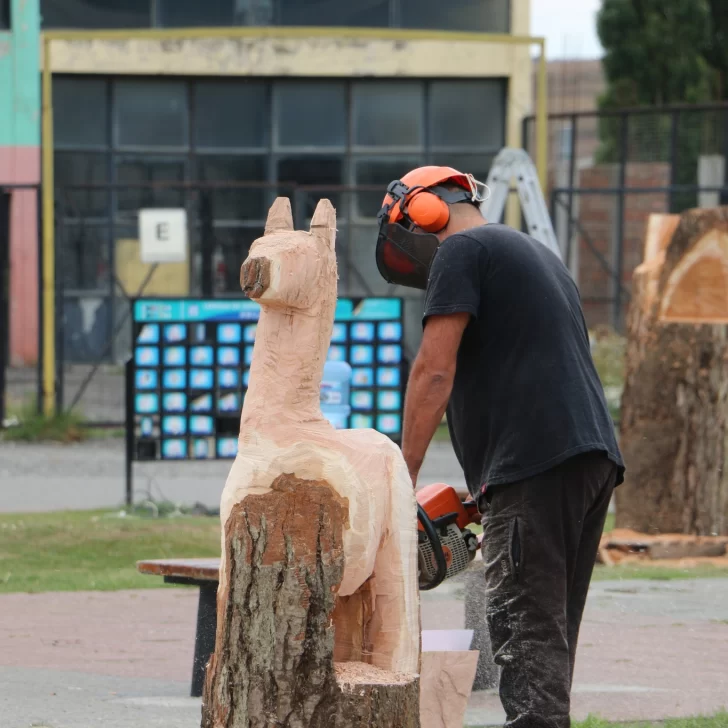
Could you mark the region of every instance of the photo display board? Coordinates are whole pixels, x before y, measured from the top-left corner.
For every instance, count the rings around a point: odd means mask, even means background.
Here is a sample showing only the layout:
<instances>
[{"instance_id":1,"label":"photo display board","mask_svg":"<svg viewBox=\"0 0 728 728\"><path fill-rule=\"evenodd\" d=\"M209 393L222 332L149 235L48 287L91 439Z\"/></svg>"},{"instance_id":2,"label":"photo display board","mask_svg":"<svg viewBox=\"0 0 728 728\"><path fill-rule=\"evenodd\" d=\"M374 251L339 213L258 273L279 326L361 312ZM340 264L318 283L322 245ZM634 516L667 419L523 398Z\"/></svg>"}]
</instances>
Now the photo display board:
<instances>
[{"instance_id":1,"label":"photo display board","mask_svg":"<svg viewBox=\"0 0 728 728\"><path fill-rule=\"evenodd\" d=\"M236 455L241 407L247 390L260 307L250 299L140 299L133 302L133 353L127 372L127 424L133 460L213 459L232 458ZM404 380L402 302L399 298L338 299L333 333L321 390L322 411L337 428L374 428L398 441L401 437Z\"/></svg>"}]
</instances>

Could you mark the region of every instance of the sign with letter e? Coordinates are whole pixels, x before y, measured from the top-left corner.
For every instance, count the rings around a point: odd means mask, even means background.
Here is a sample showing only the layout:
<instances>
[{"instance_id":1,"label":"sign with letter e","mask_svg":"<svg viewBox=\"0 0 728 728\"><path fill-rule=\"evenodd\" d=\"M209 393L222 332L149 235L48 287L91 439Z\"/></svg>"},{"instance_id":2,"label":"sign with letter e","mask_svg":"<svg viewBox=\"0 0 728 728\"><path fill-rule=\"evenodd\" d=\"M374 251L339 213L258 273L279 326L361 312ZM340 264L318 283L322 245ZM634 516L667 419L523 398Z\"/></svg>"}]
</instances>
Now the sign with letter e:
<instances>
[{"instance_id":1,"label":"sign with letter e","mask_svg":"<svg viewBox=\"0 0 728 728\"><path fill-rule=\"evenodd\" d=\"M182 262L187 261L187 218L185 209L141 209L139 213L139 227L140 255L142 263L159 263Z\"/></svg>"}]
</instances>

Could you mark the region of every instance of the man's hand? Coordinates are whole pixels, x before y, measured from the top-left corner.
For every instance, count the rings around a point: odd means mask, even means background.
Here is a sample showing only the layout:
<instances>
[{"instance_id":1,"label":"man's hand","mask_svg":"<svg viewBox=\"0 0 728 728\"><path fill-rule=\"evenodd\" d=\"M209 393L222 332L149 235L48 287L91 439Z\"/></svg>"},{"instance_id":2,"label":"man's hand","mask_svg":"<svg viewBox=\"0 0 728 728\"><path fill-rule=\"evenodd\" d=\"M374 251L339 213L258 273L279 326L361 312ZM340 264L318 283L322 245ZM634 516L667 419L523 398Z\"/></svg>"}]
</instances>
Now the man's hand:
<instances>
[{"instance_id":1,"label":"man's hand","mask_svg":"<svg viewBox=\"0 0 728 728\"><path fill-rule=\"evenodd\" d=\"M463 333L470 319L470 313L445 314L429 316L425 326L422 342L408 381L404 415L402 452L415 488L417 479L426 451L446 409L452 389L456 368L457 354Z\"/></svg>"}]
</instances>

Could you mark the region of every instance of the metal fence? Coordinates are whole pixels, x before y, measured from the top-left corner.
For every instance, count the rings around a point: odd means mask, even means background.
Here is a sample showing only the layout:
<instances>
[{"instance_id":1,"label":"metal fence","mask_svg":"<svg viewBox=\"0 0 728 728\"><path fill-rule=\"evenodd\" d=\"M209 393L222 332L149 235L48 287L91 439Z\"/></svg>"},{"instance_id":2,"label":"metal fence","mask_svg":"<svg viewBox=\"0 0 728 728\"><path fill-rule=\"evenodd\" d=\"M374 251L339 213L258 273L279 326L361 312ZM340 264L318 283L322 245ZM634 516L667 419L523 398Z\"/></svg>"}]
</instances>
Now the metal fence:
<instances>
[{"instance_id":1,"label":"metal fence","mask_svg":"<svg viewBox=\"0 0 728 728\"><path fill-rule=\"evenodd\" d=\"M402 296L405 300L405 355L411 360L420 341L423 292L388 285L377 272L374 256L376 233L375 217L383 196L382 186L322 187L232 182L187 182L63 186L56 193L57 369L57 408L61 411L74 410L90 423L112 426L124 422L124 364L131 350L130 300L143 295L187 295L224 298L241 296L238 271L253 241L264 233L265 213L276 196L290 197L297 229L306 229L318 199L329 198L337 208L337 253L340 296ZM152 268L139 263L137 219L140 208L184 208L187 213L190 261L185 265L161 264ZM79 210L96 212L80 216Z\"/></svg>"},{"instance_id":2,"label":"metal fence","mask_svg":"<svg viewBox=\"0 0 728 728\"><path fill-rule=\"evenodd\" d=\"M632 272L642 261L643 241L647 218L652 213L678 213L693 207L714 207L728 202L728 103L706 105L672 106L557 114L549 115L548 136L549 141L548 194L553 222L565 256L580 287L587 319L590 325L608 324L618 330L623 328ZM524 119L523 146L533 154L535 147L535 118Z\"/></svg>"}]
</instances>

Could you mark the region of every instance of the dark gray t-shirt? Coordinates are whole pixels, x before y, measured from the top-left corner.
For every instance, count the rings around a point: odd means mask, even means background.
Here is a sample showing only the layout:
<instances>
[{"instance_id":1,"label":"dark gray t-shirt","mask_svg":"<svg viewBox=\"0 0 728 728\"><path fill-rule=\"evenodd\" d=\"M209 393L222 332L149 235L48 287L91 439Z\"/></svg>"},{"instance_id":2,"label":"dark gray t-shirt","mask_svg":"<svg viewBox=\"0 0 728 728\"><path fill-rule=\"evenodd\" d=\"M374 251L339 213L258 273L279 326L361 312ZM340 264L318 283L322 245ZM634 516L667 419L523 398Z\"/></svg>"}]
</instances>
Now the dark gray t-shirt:
<instances>
[{"instance_id":1,"label":"dark gray t-shirt","mask_svg":"<svg viewBox=\"0 0 728 728\"><path fill-rule=\"evenodd\" d=\"M577 288L565 265L539 241L503 225L489 224L451 236L439 248L430 270L423 323L432 315L467 312L473 315L463 334L457 357L457 369L447 413L452 442L470 491L476 498L483 487L515 482L541 473L582 452L603 451L619 467L618 484L623 481L624 466L601 384L592 359L588 335Z\"/></svg>"}]
</instances>

